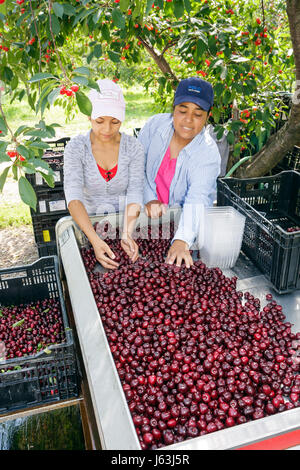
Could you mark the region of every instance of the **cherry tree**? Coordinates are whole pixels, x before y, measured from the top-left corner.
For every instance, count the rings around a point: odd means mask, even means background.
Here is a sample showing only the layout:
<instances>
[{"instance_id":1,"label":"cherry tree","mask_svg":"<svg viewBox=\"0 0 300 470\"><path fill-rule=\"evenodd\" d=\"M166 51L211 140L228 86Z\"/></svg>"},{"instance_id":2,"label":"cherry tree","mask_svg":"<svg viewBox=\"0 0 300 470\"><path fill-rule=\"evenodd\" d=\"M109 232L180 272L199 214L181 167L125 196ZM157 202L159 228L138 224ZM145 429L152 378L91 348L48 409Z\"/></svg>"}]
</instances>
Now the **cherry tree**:
<instances>
[{"instance_id":1,"label":"cherry tree","mask_svg":"<svg viewBox=\"0 0 300 470\"><path fill-rule=\"evenodd\" d=\"M44 112L54 105L59 105L70 119L77 110L90 116L91 104L86 93L92 88L98 89L96 79L106 76L116 81L122 80L122 70L128 70L127 81L133 68L138 68L146 91L151 93L163 111L171 108L174 91L180 79L196 74L210 81L214 87L215 101L210 118L219 139L225 134L231 148L228 169L236 169L236 174L247 177L264 175L279 162L284 154L300 141L300 36L300 5L298 0L259 0L222 1L212 0L99 0L0 0L0 75L2 83L0 94L0 162L8 163L0 177L0 188L2 192L7 175L11 170L18 183L22 199L33 208L36 204L35 193L24 174L39 172L51 187L54 183L53 174L41 155L48 146L46 141L55 137L56 123L45 123ZM21 106L26 99L38 117L34 127L24 124L15 130L6 117L6 102L19 101Z\"/></svg>"}]
</instances>

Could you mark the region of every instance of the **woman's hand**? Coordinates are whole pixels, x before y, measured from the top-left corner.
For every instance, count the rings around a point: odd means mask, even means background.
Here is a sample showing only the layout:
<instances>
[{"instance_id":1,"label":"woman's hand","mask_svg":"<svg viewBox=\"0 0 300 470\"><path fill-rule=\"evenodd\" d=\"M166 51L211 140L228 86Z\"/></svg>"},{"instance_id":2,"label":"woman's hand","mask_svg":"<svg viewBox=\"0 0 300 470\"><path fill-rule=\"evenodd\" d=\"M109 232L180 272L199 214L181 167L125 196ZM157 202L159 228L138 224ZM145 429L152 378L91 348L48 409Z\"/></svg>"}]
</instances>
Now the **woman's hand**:
<instances>
[{"instance_id":1,"label":"woman's hand","mask_svg":"<svg viewBox=\"0 0 300 470\"><path fill-rule=\"evenodd\" d=\"M119 265L120 264L113 260L115 257L114 253L106 243L98 237L98 239L97 240L93 242L93 246L96 258L99 263L105 268L110 269L114 269L118 268Z\"/></svg>"},{"instance_id":2,"label":"woman's hand","mask_svg":"<svg viewBox=\"0 0 300 470\"><path fill-rule=\"evenodd\" d=\"M184 261L187 268L190 268L193 264L192 256L191 256L188 245L187 243L181 240L175 240L171 246L168 252L166 260L166 263L170 264L174 264L175 260L176 262L176 266L181 266L182 261Z\"/></svg>"},{"instance_id":3,"label":"woman's hand","mask_svg":"<svg viewBox=\"0 0 300 470\"><path fill-rule=\"evenodd\" d=\"M138 259L139 255L138 250L139 249L137 244L128 233L123 233L122 236L121 240L121 244L122 248L131 260L133 262L134 262Z\"/></svg>"},{"instance_id":4,"label":"woman's hand","mask_svg":"<svg viewBox=\"0 0 300 470\"><path fill-rule=\"evenodd\" d=\"M161 215L166 213L166 205L157 200L151 200L153 201L149 201L145 206L145 212L148 217L155 218L159 218Z\"/></svg>"}]
</instances>

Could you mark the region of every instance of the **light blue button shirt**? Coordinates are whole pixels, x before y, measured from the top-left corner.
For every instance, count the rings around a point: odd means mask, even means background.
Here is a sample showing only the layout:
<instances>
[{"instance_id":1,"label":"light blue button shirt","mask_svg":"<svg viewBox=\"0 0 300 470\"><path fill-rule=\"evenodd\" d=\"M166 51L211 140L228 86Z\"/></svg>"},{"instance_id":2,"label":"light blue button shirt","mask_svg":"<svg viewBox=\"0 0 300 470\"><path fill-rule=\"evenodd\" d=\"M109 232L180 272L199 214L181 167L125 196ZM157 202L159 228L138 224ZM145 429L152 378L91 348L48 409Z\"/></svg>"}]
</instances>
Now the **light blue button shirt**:
<instances>
[{"instance_id":1,"label":"light blue button shirt","mask_svg":"<svg viewBox=\"0 0 300 470\"><path fill-rule=\"evenodd\" d=\"M182 206L182 211L178 227L174 239L184 240L190 247L198 236L202 211L203 206L212 206L216 192L216 180L220 173L221 159L217 145L205 128L195 136L193 140L181 150L177 158L176 169L169 191L169 207ZM156 186L155 179L161 163L172 138L174 131L172 113L162 113L154 116L149 119L139 133L138 139L143 145L146 157L145 164L144 197L144 205L151 200L157 200Z\"/></svg>"}]
</instances>

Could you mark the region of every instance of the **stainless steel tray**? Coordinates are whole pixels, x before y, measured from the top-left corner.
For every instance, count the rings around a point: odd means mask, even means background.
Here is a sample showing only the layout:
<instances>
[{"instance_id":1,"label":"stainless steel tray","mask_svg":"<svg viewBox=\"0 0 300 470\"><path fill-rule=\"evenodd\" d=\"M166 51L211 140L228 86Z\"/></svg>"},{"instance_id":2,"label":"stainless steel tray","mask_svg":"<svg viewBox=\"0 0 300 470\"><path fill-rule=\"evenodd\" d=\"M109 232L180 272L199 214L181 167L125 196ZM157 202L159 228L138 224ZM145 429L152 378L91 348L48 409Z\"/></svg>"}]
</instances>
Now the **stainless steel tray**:
<instances>
[{"instance_id":1,"label":"stainless steel tray","mask_svg":"<svg viewBox=\"0 0 300 470\"><path fill-rule=\"evenodd\" d=\"M64 217L57 222L56 229L56 235L59 258L62 263L67 282L75 322L84 362L96 420L103 449L116 450L138 450L140 446L113 359L79 250L87 243L86 237L78 228L71 217ZM223 449L232 449L244 446L300 428L300 408L286 411L279 414L236 426L182 442L165 448L170 450ZM247 290L260 299L263 306L265 301L266 292L272 293L274 298L282 305L288 321L294 324L293 331L300 331L300 291L296 291L290 294L280 295L276 294L268 281L242 253L234 268L223 273L228 276L238 276L237 290ZM122 223L123 214L109 214L105 216L90 216L92 223L102 220L109 220L114 227ZM176 223L180 218L180 209L172 209L163 217L162 222L169 220L170 212ZM142 226L149 221L143 212L138 220ZM159 222L154 220L153 224Z\"/></svg>"}]
</instances>

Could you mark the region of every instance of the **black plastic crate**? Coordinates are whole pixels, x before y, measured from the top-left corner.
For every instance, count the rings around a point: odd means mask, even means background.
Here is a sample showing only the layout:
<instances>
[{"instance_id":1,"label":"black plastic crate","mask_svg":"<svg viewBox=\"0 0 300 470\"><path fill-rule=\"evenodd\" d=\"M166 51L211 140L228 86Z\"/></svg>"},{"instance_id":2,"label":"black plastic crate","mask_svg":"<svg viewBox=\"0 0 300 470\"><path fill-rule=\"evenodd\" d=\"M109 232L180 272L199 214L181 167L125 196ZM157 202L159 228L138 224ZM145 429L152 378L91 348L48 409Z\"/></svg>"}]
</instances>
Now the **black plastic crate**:
<instances>
[{"instance_id":1,"label":"black plastic crate","mask_svg":"<svg viewBox=\"0 0 300 470\"><path fill-rule=\"evenodd\" d=\"M52 215L38 215L36 216L32 215L32 221L35 240L38 246L41 245L48 245L50 250L56 240L55 226L58 221L61 218L65 216L69 216L69 212L65 210L65 213L61 213Z\"/></svg>"},{"instance_id":2,"label":"black plastic crate","mask_svg":"<svg viewBox=\"0 0 300 470\"><path fill-rule=\"evenodd\" d=\"M70 137L64 137L56 140L50 141L45 142L49 145L49 152L47 149L46 154L51 151L54 152L63 152L65 147L69 141L70 139Z\"/></svg>"},{"instance_id":3,"label":"black plastic crate","mask_svg":"<svg viewBox=\"0 0 300 470\"><path fill-rule=\"evenodd\" d=\"M58 188L46 188L41 190L36 193L37 197L37 201L36 212L31 207L31 214L32 218L41 215L46 216L58 214L64 214L68 213L64 190L61 184Z\"/></svg>"},{"instance_id":4,"label":"black plastic crate","mask_svg":"<svg viewBox=\"0 0 300 470\"><path fill-rule=\"evenodd\" d=\"M293 149L288 152L287 153L277 166L273 169L273 173L275 174L283 171L287 171L291 170L300 172L300 147L298 146L294 146Z\"/></svg>"},{"instance_id":5,"label":"black plastic crate","mask_svg":"<svg viewBox=\"0 0 300 470\"><path fill-rule=\"evenodd\" d=\"M278 293L286 293L300 288L300 231L288 232L291 227L300 227L300 173L293 171L286 171L274 176L247 179L225 178L218 178L217 201L218 206L232 206L246 217L245 229L243 238L242 249L261 270L271 282Z\"/></svg>"},{"instance_id":6,"label":"black plastic crate","mask_svg":"<svg viewBox=\"0 0 300 470\"><path fill-rule=\"evenodd\" d=\"M42 158L48 163L50 167L54 172L54 182L55 186L63 185L63 162L64 150L66 145L70 139L69 137L65 137L57 140L52 141L48 141L49 149L46 150ZM36 191L45 188L52 189L46 182L42 177L40 173L34 174L26 174L27 179L32 185Z\"/></svg>"},{"instance_id":7,"label":"black plastic crate","mask_svg":"<svg viewBox=\"0 0 300 470\"><path fill-rule=\"evenodd\" d=\"M58 154L51 153L47 153L43 155L43 160L47 163L54 173L54 181L55 187L63 185L63 153L56 153ZM50 191L54 189L49 186L40 173L38 172L34 174L26 174L27 179L31 184L35 190L37 192L46 188Z\"/></svg>"},{"instance_id":8,"label":"black plastic crate","mask_svg":"<svg viewBox=\"0 0 300 470\"><path fill-rule=\"evenodd\" d=\"M41 257L57 255L57 245L55 241L54 242L42 243L38 243L37 245L39 257Z\"/></svg>"},{"instance_id":9,"label":"black plastic crate","mask_svg":"<svg viewBox=\"0 0 300 470\"><path fill-rule=\"evenodd\" d=\"M7 413L15 410L39 405L45 403L78 397L80 392L80 374L77 361L72 331L69 327L59 274L58 260L56 256L42 258L30 265L0 270L0 306L20 305L47 299L59 299L61 308L65 333L65 341L56 345L48 345L47 352L42 350L36 354L0 361L0 414Z\"/></svg>"}]
</instances>

